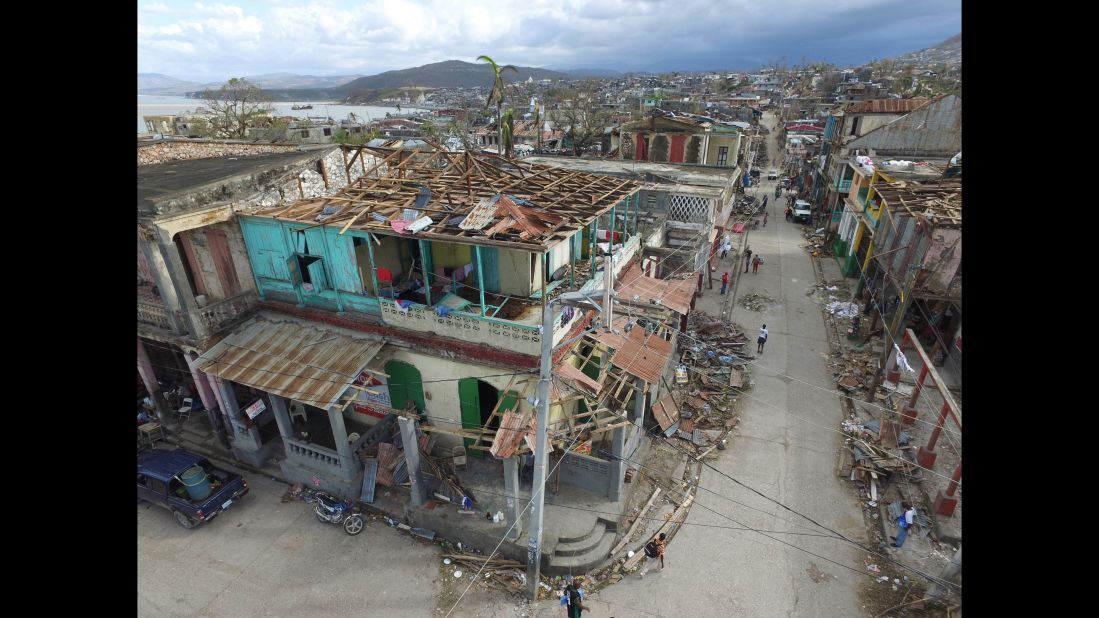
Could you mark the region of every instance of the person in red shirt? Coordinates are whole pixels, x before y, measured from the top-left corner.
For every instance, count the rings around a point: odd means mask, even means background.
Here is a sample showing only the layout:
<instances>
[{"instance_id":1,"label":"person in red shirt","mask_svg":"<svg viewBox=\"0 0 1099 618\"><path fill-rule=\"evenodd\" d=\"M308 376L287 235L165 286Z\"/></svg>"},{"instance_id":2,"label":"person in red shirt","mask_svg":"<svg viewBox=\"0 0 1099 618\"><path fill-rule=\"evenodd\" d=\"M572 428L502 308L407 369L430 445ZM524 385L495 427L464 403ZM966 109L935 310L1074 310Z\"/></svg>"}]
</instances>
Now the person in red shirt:
<instances>
[{"instance_id":1,"label":"person in red shirt","mask_svg":"<svg viewBox=\"0 0 1099 618\"><path fill-rule=\"evenodd\" d=\"M720 294L725 295L729 280L729 273L725 272L722 277L722 284Z\"/></svg>"}]
</instances>

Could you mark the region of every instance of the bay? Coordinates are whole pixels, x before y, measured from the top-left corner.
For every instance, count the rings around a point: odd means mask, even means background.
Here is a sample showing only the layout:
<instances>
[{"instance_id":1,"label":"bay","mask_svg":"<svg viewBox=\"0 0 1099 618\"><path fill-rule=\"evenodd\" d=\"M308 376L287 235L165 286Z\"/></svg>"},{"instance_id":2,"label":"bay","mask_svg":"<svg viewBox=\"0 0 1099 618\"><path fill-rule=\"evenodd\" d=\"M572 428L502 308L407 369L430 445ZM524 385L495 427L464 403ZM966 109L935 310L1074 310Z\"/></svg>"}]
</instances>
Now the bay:
<instances>
[{"instance_id":1,"label":"bay","mask_svg":"<svg viewBox=\"0 0 1099 618\"><path fill-rule=\"evenodd\" d=\"M385 118L386 113L393 115L418 111L422 108L401 106L400 112L396 107L356 105L345 105L340 103L318 102L303 102L272 102L277 116L292 116L303 119L310 118L331 118L336 121L348 119L349 114L354 113L360 119L367 122ZM146 132L143 116L150 115L176 115L193 112L197 107L204 106L204 101L200 99L191 99L179 96L147 95L139 94L137 100L137 121L138 133ZM314 109L306 110L291 110L292 106L298 104L312 104Z\"/></svg>"}]
</instances>

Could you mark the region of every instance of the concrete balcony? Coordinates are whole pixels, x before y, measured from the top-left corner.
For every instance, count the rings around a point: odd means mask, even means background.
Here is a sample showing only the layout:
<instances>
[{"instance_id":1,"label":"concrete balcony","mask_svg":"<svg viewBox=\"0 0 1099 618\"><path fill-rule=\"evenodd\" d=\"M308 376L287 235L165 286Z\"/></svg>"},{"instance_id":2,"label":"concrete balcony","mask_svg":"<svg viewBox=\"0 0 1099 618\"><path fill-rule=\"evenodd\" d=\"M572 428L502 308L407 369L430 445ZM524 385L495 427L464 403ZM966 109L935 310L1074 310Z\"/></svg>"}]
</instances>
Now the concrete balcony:
<instances>
[{"instance_id":1,"label":"concrete balcony","mask_svg":"<svg viewBox=\"0 0 1099 618\"><path fill-rule=\"evenodd\" d=\"M257 304L259 299L256 293L249 291L231 298L214 302L198 309L196 329L205 331L204 336L215 335L223 329L233 325L248 315Z\"/></svg>"},{"instance_id":2,"label":"concrete balcony","mask_svg":"<svg viewBox=\"0 0 1099 618\"><path fill-rule=\"evenodd\" d=\"M159 297L153 293L151 287L139 285L137 301L137 323L155 327L167 331L173 331L167 308Z\"/></svg>"},{"instance_id":3,"label":"concrete balcony","mask_svg":"<svg viewBox=\"0 0 1099 618\"><path fill-rule=\"evenodd\" d=\"M395 302L389 299L380 299L383 321L388 325L420 332L431 332L438 336L508 350L527 355L536 356L540 354L541 336L539 332L540 308L532 305L532 311L525 311L518 322L493 318L462 311L454 311L445 316L439 316L433 308L425 305L415 304L404 310L398 308Z\"/></svg>"}]
</instances>

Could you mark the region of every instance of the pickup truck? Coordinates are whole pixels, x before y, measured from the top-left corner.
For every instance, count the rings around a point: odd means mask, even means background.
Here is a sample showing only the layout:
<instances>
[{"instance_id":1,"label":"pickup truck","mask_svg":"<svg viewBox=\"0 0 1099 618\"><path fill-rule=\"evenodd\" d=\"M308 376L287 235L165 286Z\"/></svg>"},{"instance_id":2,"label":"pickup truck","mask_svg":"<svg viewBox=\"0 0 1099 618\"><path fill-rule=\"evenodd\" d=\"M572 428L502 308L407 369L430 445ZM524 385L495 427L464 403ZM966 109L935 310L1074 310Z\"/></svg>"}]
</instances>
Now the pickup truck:
<instances>
[{"instance_id":1,"label":"pickup truck","mask_svg":"<svg viewBox=\"0 0 1099 618\"><path fill-rule=\"evenodd\" d=\"M203 457L182 449L169 450L154 449L139 455L137 463L137 488L139 500L145 500L170 510L178 523L185 528L189 529L214 518L249 491L247 481L238 474L217 468ZM192 500L181 478L184 473L197 465L206 472L211 492L204 499Z\"/></svg>"},{"instance_id":2,"label":"pickup truck","mask_svg":"<svg viewBox=\"0 0 1099 618\"><path fill-rule=\"evenodd\" d=\"M809 224L811 219L811 207L810 203L804 200L796 200L793 209L793 222L800 223Z\"/></svg>"}]
</instances>

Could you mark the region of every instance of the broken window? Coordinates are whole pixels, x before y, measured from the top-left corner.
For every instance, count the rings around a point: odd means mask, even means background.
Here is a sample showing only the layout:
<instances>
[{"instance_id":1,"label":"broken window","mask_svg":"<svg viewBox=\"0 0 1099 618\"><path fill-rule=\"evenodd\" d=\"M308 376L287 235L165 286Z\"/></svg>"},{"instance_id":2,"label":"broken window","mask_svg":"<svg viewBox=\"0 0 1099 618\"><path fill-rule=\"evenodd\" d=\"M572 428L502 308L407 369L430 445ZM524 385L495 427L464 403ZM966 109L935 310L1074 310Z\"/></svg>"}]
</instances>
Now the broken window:
<instances>
[{"instance_id":1,"label":"broken window","mask_svg":"<svg viewBox=\"0 0 1099 618\"><path fill-rule=\"evenodd\" d=\"M719 147L717 166L726 166L728 157L728 147Z\"/></svg>"},{"instance_id":2,"label":"broken window","mask_svg":"<svg viewBox=\"0 0 1099 618\"><path fill-rule=\"evenodd\" d=\"M292 282L296 285L300 285L303 291L310 291L315 292L330 288L321 257L304 254L295 254L287 261L289 268Z\"/></svg>"},{"instance_id":3,"label":"broken window","mask_svg":"<svg viewBox=\"0 0 1099 618\"><path fill-rule=\"evenodd\" d=\"M324 128L323 131L324 136L331 136L332 132L331 128Z\"/></svg>"}]
</instances>

